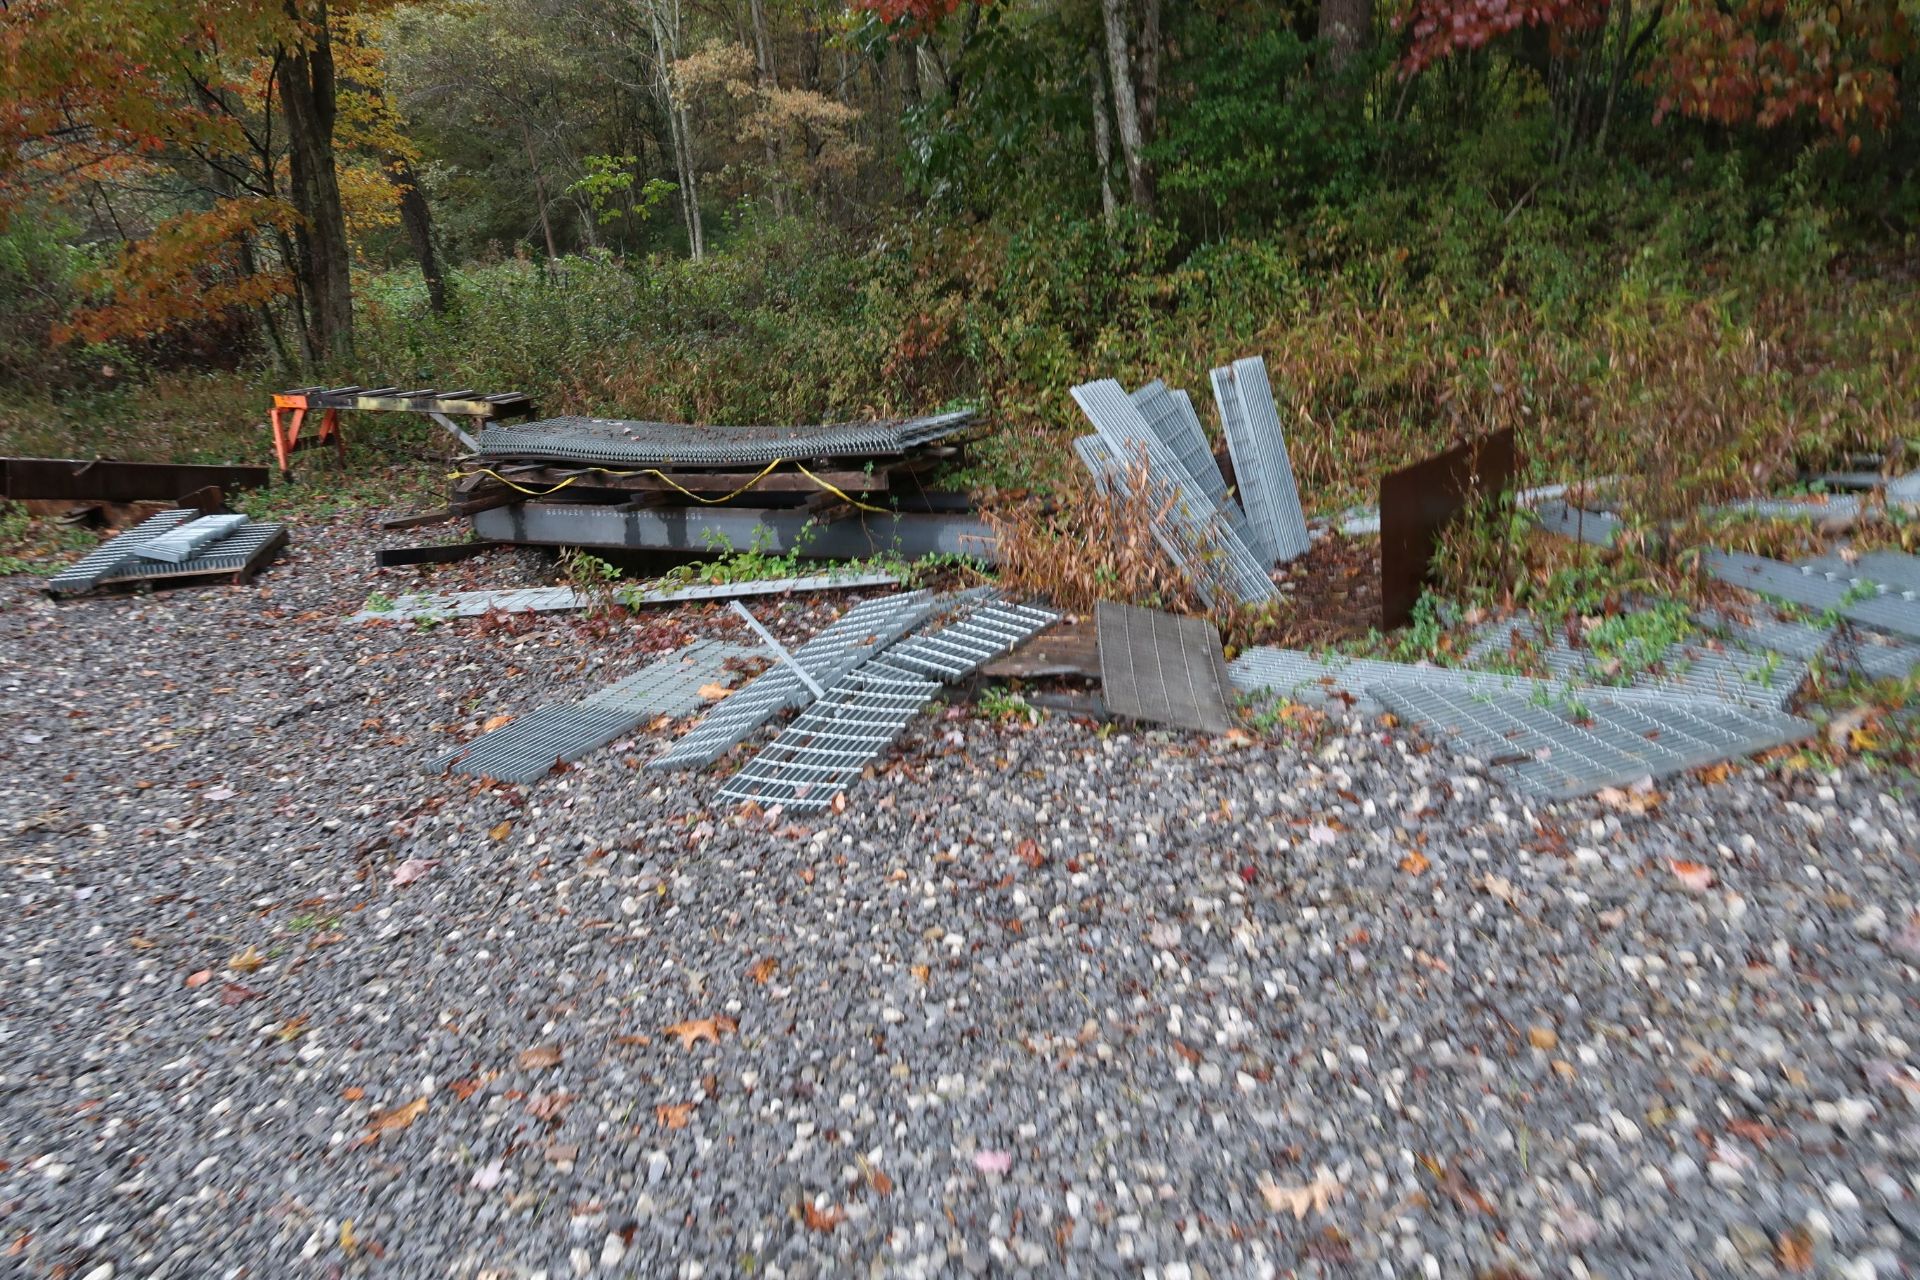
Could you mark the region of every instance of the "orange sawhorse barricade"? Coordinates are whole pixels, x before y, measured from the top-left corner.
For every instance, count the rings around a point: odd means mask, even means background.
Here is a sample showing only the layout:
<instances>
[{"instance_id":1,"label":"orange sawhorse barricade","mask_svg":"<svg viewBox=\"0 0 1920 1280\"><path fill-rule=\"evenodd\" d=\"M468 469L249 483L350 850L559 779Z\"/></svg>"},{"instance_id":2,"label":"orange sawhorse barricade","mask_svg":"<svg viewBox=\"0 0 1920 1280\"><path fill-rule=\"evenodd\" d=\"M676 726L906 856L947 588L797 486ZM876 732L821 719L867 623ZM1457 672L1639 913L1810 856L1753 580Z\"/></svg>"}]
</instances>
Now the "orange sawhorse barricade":
<instances>
[{"instance_id":1,"label":"orange sawhorse barricade","mask_svg":"<svg viewBox=\"0 0 1920 1280\"><path fill-rule=\"evenodd\" d=\"M470 449L478 448L475 439L456 425L455 418L467 418L477 429L502 418L533 416L531 398L520 392L482 394L471 390L439 391L430 388L404 391L390 386L370 390L355 385L335 388L309 387L275 393L270 417L277 460L283 476L291 469L292 454L302 445L301 434L309 413L319 413L318 427L305 444L323 446L331 440L344 467L346 446L339 416L341 410L410 412L430 417Z\"/></svg>"}]
</instances>

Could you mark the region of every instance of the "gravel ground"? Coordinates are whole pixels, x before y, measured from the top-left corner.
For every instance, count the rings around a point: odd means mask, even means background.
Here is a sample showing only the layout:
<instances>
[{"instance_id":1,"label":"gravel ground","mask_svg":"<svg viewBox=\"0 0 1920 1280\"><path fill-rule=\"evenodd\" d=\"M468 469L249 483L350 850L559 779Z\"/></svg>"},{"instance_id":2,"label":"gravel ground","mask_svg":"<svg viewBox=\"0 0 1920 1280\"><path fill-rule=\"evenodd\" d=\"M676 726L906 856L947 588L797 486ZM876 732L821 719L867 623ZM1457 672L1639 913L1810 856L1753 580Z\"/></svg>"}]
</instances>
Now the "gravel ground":
<instances>
[{"instance_id":1,"label":"gravel ground","mask_svg":"<svg viewBox=\"0 0 1920 1280\"><path fill-rule=\"evenodd\" d=\"M1088 1275L1201 1276L1907 1275L1920 1268L1917 809L1866 773L1683 780L1648 814L1592 802L1535 812L1464 761L1377 725L1333 725L1306 743L1171 740L1061 720L1008 728L959 711L923 717L887 767L838 813L807 821L712 809L713 778L643 772L647 735L525 790L424 774L421 761L502 714L601 687L683 636L733 633L718 610L662 612L608 630L550 614L513 633L472 621L428 630L340 622L370 591L528 584L536 562L506 553L427 574L369 571L370 522L305 523L289 555L252 586L52 607L22 578L0 584L0 1273L47 1277ZM803 636L836 601L787 604L786 632Z\"/></svg>"}]
</instances>

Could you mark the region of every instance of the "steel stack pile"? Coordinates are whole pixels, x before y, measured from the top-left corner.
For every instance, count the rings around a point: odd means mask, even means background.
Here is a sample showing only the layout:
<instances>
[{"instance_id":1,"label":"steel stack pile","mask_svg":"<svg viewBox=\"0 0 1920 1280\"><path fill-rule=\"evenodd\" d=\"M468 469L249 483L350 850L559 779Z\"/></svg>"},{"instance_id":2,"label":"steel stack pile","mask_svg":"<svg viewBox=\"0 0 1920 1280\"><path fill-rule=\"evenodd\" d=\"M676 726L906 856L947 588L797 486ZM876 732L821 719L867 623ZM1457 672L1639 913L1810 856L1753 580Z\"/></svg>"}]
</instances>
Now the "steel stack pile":
<instances>
[{"instance_id":1,"label":"steel stack pile","mask_svg":"<svg viewBox=\"0 0 1920 1280\"><path fill-rule=\"evenodd\" d=\"M718 544L829 557L862 556L889 550L912 558L933 553L987 555L991 536L962 496L928 492L935 469L961 460L976 421L970 409L917 418L794 427L702 426L575 416L485 428L462 465L451 505L453 514L471 516L478 537L520 543L705 551Z\"/></svg>"}]
</instances>

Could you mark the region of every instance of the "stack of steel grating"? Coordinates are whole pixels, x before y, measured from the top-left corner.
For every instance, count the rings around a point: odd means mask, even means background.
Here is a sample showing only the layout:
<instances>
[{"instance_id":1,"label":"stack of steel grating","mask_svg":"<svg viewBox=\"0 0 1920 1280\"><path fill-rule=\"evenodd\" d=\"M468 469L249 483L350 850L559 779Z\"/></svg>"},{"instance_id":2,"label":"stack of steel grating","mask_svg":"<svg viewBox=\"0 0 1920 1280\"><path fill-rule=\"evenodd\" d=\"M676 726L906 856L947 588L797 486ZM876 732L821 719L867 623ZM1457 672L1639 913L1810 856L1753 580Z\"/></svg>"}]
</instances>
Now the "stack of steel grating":
<instances>
[{"instance_id":1,"label":"stack of steel grating","mask_svg":"<svg viewBox=\"0 0 1920 1280\"><path fill-rule=\"evenodd\" d=\"M1290 561L1306 553L1311 544L1279 415L1263 359L1251 356L1211 372L1212 383L1244 508L1256 539L1256 548L1266 563Z\"/></svg>"},{"instance_id":2,"label":"stack of steel grating","mask_svg":"<svg viewBox=\"0 0 1920 1280\"><path fill-rule=\"evenodd\" d=\"M898 456L964 432L974 423L974 413L965 410L911 419L793 427L704 426L564 416L515 426L488 427L479 437L478 455L486 460L533 459L659 467L707 467L733 465L763 465L779 461Z\"/></svg>"},{"instance_id":3,"label":"stack of steel grating","mask_svg":"<svg viewBox=\"0 0 1920 1280\"><path fill-rule=\"evenodd\" d=\"M164 532L141 545L137 552L138 558L178 566L193 558L204 548L230 536L249 523L249 517L243 514L203 516L186 522Z\"/></svg>"},{"instance_id":4,"label":"stack of steel grating","mask_svg":"<svg viewBox=\"0 0 1920 1280\"><path fill-rule=\"evenodd\" d=\"M249 522L245 516L215 517L208 524L193 507L164 511L108 540L48 580L46 591L55 596L77 595L105 587L135 585L164 579L176 584L197 579L216 581L243 581L286 543L286 526L271 522ZM188 529L196 530L189 536L175 538Z\"/></svg>"},{"instance_id":5,"label":"stack of steel grating","mask_svg":"<svg viewBox=\"0 0 1920 1280\"><path fill-rule=\"evenodd\" d=\"M797 811L823 808L905 729L941 686L961 679L1057 620L1054 612L988 597L975 600L958 620L901 642L864 663L838 681L723 786L721 796L735 801L784 806Z\"/></svg>"},{"instance_id":6,"label":"stack of steel grating","mask_svg":"<svg viewBox=\"0 0 1920 1280\"><path fill-rule=\"evenodd\" d=\"M1278 592L1259 560L1205 495L1203 488L1157 436L1117 382L1103 380L1073 388L1072 395L1099 434L1074 441L1075 451L1101 485L1123 500L1146 505L1154 516L1152 527L1156 541L1210 604L1225 599L1249 604L1274 598ZM1146 492L1132 492L1133 480L1144 465Z\"/></svg>"},{"instance_id":7,"label":"stack of steel grating","mask_svg":"<svg viewBox=\"0 0 1920 1280\"><path fill-rule=\"evenodd\" d=\"M134 582L144 579L199 574L215 574L240 571L274 543L285 540L285 526L272 522L245 522L216 540L203 544L184 560L176 561L148 557L144 549L136 559L122 564L99 582L103 586Z\"/></svg>"},{"instance_id":8,"label":"stack of steel grating","mask_svg":"<svg viewBox=\"0 0 1920 1280\"><path fill-rule=\"evenodd\" d=\"M925 619L936 607L931 592L919 591L862 602L792 654L794 659L821 687L828 688ZM804 706L813 699L803 682L786 666L772 668L723 702L667 750L647 763L649 768L691 768L709 764L786 709Z\"/></svg>"},{"instance_id":9,"label":"stack of steel grating","mask_svg":"<svg viewBox=\"0 0 1920 1280\"><path fill-rule=\"evenodd\" d=\"M103 542L49 580L47 589L56 594L78 593L90 590L99 585L111 574L137 558L139 548L164 533L198 516L199 512L191 507L160 512L137 525Z\"/></svg>"},{"instance_id":10,"label":"stack of steel grating","mask_svg":"<svg viewBox=\"0 0 1920 1280\"><path fill-rule=\"evenodd\" d=\"M503 782L529 784L547 775L557 763L577 760L629 732L650 716L682 716L708 701L702 690L726 677L728 661L761 656L759 650L702 639L577 703L545 705L477 738L456 751L435 756L427 765L431 772L453 771Z\"/></svg>"}]
</instances>

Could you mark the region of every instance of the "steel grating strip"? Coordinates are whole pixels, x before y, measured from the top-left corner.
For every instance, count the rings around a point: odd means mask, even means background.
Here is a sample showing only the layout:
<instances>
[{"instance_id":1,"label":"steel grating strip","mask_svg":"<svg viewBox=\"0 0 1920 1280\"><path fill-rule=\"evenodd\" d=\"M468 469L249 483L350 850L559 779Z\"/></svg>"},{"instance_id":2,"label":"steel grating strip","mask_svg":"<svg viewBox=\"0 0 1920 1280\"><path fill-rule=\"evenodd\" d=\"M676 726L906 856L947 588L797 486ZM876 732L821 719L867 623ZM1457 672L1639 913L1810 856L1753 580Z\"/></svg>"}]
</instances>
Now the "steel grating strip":
<instances>
[{"instance_id":1,"label":"steel grating strip","mask_svg":"<svg viewBox=\"0 0 1920 1280\"><path fill-rule=\"evenodd\" d=\"M249 523L249 517L242 514L204 516L177 526L141 545L136 553L140 558L178 565L194 558L202 549L227 538Z\"/></svg>"},{"instance_id":2,"label":"steel grating strip","mask_svg":"<svg viewBox=\"0 0 1920 1280\"><path fill-rule=\"evenodd\" d=\"M593 601L570 587L555 587L410 594L396 599L386 609L364 608L350 617L351 621L408 621L425 617L441 619L475 617L494 611L505 613L562 611L586 607ZM884 573L818 575L738 583L706 584L615 594L622 604L646 605L897 585L897 577Z\"/></svg>"},{"instance_id":3,"label":"steel grating strip","mask_svg":"<svg viewBox=\"0 0 1920 1280\"><path fill-rule=\"evenodd\" d=\"M530 458L655 466L761 465L792 458L815 459L898 455L967 430L975 419L971 409L911 419L792 427L702 426L580 417L563 417L510 426L488 426L479 437L478 455L484 458Z\"/></svg>"},{"instance_id":4,"label":"steel grating strip","mask_svg":"<svg viewBox=\"0 0 1920 1280\"><path fill-rule=\"evenodd\" d=\"M1856 495L1843 494L1824 498L1790 499L1759 498L1738 500L1708 508L1706 513L1710 515L1733 515L1775 520L1849 518L1859 515L1862 500Z\"/></svg>"},{"instance_id":5,"label":"steel grating strip","mask_svg":"<svg viewBox=\"0 0 1920 1280\"><path fill-rule=\"evenodd\" d=\"M1920 591L1920 557L1894 551L1874 551L1862 554L1850 562L1838 555L1832 555L1805 562L1798 567L1821 574L1874 582L1892 591L1907 592Z\"/></svg>"},{"instance_id":6,"label":"steel grating strip","mask_svg":"<svg viewBox=\"0 0 1920 1280\"><path fill-rule=\"evenodd\" d=\"M516 718L509 724L475 739L460 750L436 757L429 765L431 772L453 771L508 783L531 784L546 776L558 761L572 761L594 751L633 729L646 714L627 706L546 705Z\"/></svg>"},{"instance_id":7,"label":"steel grating strip","mask_svg":"<svg viewBox=\"0 0 1920 1280\"><path fill-rule=\"evenodd\" d=\"M581 701L582 706L628 709L640 715L680 717L710 702L700 690L723 679L728 661L765 658L763 650L712 639L698 640Z\"/></svg>"},{"instance_id":8,"label":"steel grating strip","mask_svg":"<svg viewBox=\"0 0 1920 1280\"><path fill-rule=\"evenodd\" d=\"M1059 619L1057 612L989 597L961 619L925 635L910 637L885 653L887 664L949 683L963 679L989 661L1011 650Z\"/></svg>"},{"instance_id":9,"label":"steel grating strip","mask_svg":"<svg viewBox=\"0 0 1920 1280\"><path fill-rule=\"evenodd\" d=\"M1515 694L1487 694L1387 682L1370 687L1372 697L1407 720L1448 737L1505 772L1519 788L1554 798L1573 798L1610 786L1624 786L1804 739L1816 732L1813 723L1783 714L1709 700L1673 699L1656 704L1626 702L1603 692L1583 699L1577 712L1559 710Z\"/></svg>"},{"instance_id":10,"label":"steel grating strip","mask_svg":"<svg viewBox=\"0 0 1920 1280\"><path fill-rule=\"evenodd\" d=\"M1589 511L1571 506L1564 502L1547 502L1535 508L1535 516L1541 527L1549 532L1597 546L1612 546L1622 527L1622 522L1615 516L1608 513Z\"/></svg>"},{"instance_id":11,"label":"steel grating strip","mask_svg":"<svg viewBox=\"0 0 1920 1280\"><path fill-rule=\"evenodd\" d=\"M1103 696L1107 708L1117 716L1206 733L1220 734L1230 729L1232 692L1217 631L1203 619L1177 616L1134 606L1104 602L1097 606L1096 621Z\"/></svg>"},{"instance_id":12,"label":"steel grating strip","mask_svg":"<svg viewBox=\"0 0 1920 1280\"><path fill-rule=\"evenodd\" d=\"M99 585L111 585L153 578L200 573L215 573L242 569L265 546L284 534L285 526L270 521L247 524L183 562L175 563L163 561L136 559L127 562L101 579Z\"/></svg>"},{"instance_id":13,"label":"steel grating strip","mask_svg":"<svg viewBox=\"0 0 1920 1280\"><path fill-rule=\"evenodd\" d=\"M1852 621L1912 638L1920 638L1920 600L1914 592L1882 592L1873 583L1817 573L1764 557L1743 553L1712 551L1702 554L1701 563L1707 573L1732 585L1816 609L1831 610Z\"/></svg>"},{"instance_id":14,"label":"steel grating strip","mask_svg":"<svg viewBox=\"0 0 1920 1280\"><path fill-rule=\"evenodd\" d=\"M76 561L49 579L46 590L58 593L82 592L91 589L124 563L136 558L138 548L171 529L197 517L200 513L191 507L160 512L98 545Z\"/></svg>"},{"instance_id":15,"label":"steel grating strip","mask_svg":"<svg viewBox=\"0 0 1920 1280\"><path fill-rule=\"evenodd\" d=\"M1095 428L1106 455L1076 439L1076 452L1101 483L1124 499L1148 505L1153 515L1152 530L1163 551L1188 575L1210 604L1223 596L1244 603L1272 599L1278 592L1259 559L1205 499L1203 491L1154 434L1118 384L1108 378L1073 388L1071 394ZM1144 461L1146 493L1132 493L1132 480Z\"/></svg>"},{"instance_id":16,"label":"steel grating strip","mask_svg":"<svg viewBox=\"0 0 1920 1280\"><path fill-rule=\"evenodd\" d=\"M1180 399L1161 381L1157 379L1130 393L1129 398L1138 410L1149 429L1197 483L1204 496L1216 506L1224 508L1228 500L1228 487L1213 456L1190 401L1180 392Z\"/></svg>"},{"instance_id":17,"label":"steel grating strip","mask_svg":"<svg viewBox=\"0 0 1920 1280\"><path fill-rule=\"evenodd\" d=\"M936 604L930 592L920 591L862 602L793 653L795 658L828 691L851 671L888 646L931 613ZM790 670L782 666L769 670L724 701L666 751L648 762L649 769L697 767L713 761L786 709L806 705L812 697Z\"/></svg>"},{"instance_id":18,"label":"steel grating strip","mask_svg":"<svg viewBox=\"0 0 1920 1280\"><path fill-rule=\"evenodd\" d=\"M1265 562L1290 561L1305 553L1311 545L1279 414L1263 359L1251 356L1212 371L1211 378L1243 505Z\"/></svg>"}]
</instances>

